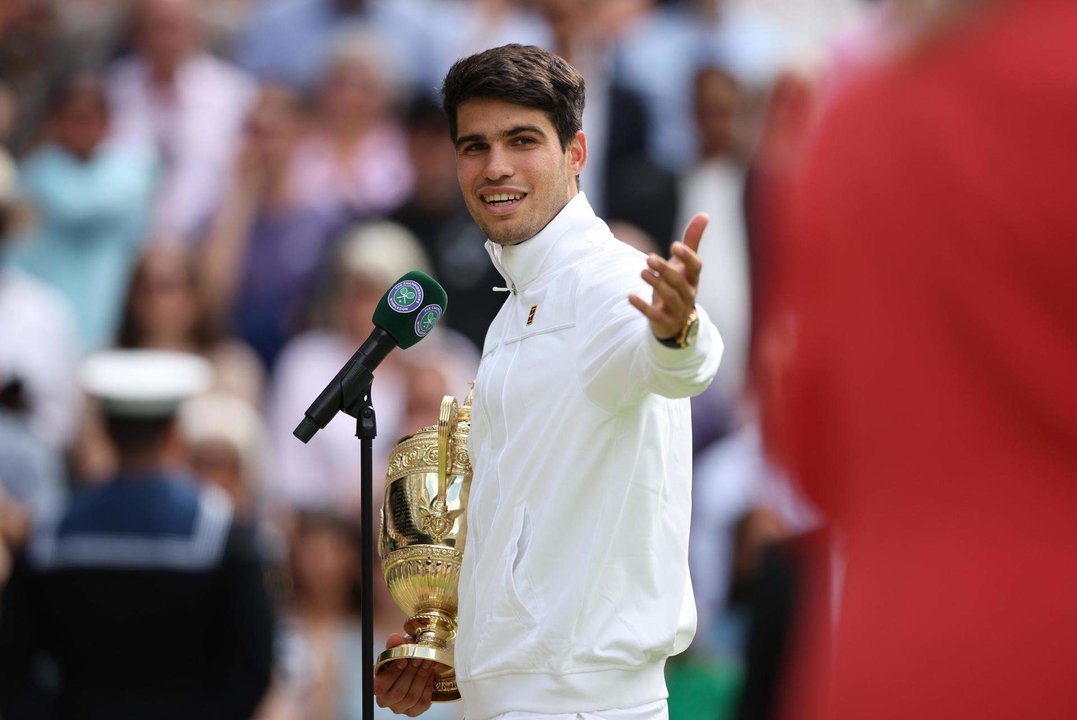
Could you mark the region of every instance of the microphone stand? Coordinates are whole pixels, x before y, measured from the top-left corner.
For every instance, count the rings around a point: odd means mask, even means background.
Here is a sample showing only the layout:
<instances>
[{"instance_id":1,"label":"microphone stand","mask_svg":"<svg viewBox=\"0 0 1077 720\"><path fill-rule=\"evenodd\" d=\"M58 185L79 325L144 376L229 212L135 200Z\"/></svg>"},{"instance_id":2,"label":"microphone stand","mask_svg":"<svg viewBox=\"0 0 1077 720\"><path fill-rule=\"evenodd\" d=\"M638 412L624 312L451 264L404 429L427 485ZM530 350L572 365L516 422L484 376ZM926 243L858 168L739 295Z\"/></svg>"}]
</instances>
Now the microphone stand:
<instances>
[{"instance_id":1,"label":"microphone stand","mask_svg":"<svg viewBox=\"0 0 1077 720\"><path fill-rule=\"evenodd\" d=\"M369 385L358 401L357 413L348 412L356 417L356 436L361 440L361 558L362 662L363 720L374 720L373 683L373 550L372 457L373 453L372 442L377 434L375 413L371 402L370 389Z\"/></svg>"},{"instance_id":2,"label":"microphone stand","mask_svg":"<svg viewBox=\"0 0 1077 720\"><path fill-rule=\"evenodd\" d=\"M313 403L293 433L297 438L306 443L341 410L356 419L356 435L360 440L361 464L361 573L363 720L374 720L373 681L373 512L372 496L373 474L372 468L373 440L377 434L375 413L371 401L371 387L373 376L366 365L376 365L393 346L385 343L378 344L377 333L385 334L384 330L376 328L372 338L362 346ZM358 361L373 358L372 364Z\"/></svg>"}]
</instances>

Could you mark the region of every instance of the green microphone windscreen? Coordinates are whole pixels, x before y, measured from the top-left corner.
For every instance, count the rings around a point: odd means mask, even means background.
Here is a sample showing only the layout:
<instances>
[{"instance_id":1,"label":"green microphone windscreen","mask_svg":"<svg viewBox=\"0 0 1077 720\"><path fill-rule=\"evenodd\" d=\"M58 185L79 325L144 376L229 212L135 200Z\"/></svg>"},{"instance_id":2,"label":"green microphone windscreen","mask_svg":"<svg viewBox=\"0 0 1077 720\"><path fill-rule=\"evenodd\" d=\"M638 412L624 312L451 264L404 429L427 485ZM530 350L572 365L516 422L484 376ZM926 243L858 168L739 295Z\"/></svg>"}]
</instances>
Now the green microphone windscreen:
<instances>
[{"instance_id":1,"label":"green microphone windscreen","mask_svg":"<svg viewBox=\"0 0 1077 720\"><path fill-rule=\"evenodd\" d=\"M411 271L404 275L390 287L382 297L373 314L373 323L387 332L400 348L407 348L415 344L429 333L441 318L447 306L447 294L438 282L421 271Z\"/></svg>"}]
</instances>

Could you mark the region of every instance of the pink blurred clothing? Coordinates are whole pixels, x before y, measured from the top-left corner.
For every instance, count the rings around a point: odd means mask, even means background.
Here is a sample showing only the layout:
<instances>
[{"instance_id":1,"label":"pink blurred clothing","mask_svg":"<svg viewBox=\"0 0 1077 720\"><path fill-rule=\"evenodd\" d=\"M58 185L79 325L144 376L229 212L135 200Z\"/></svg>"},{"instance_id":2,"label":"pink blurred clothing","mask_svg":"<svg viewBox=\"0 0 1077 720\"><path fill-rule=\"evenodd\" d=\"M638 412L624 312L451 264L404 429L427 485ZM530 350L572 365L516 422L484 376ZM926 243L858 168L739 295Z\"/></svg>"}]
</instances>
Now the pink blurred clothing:
<instances>
[{"instance_id":1,"label":"pink blurred clothing","mask_svg":"<svg viewBox=\"0 0 1077 720\"><path fill-rule=\"evenodd\" d=\"M308 135L297 147L292 163L292 186L295 190L297 203L330 216L342 212L354 216L367 217L384 215L400 206L408 196L414 181L404 134L395 125L383 124L373 129L362 138L347 156L341 157L329 138L319 134Z\"/></svg>"},{"instance_id":2,"label":"pink blurred clothing","mask_svg":"<svg viewBox=\"0 0 1077 720\"><path fill-rule=\"evenodd\" d=\"M112 112L112 135L116 141L156 151L162 180L155 212L155 236L167 240L188 240L201 229L222 193L222 181L229 176L234 155L238 150L242 127L257 90L253 80L237 69L207 54L197 54L182 62L172 87L162 88L151 81L147 63L136 56L118 61L109 72L108 89Z\"/></svg>"}]
</instances>

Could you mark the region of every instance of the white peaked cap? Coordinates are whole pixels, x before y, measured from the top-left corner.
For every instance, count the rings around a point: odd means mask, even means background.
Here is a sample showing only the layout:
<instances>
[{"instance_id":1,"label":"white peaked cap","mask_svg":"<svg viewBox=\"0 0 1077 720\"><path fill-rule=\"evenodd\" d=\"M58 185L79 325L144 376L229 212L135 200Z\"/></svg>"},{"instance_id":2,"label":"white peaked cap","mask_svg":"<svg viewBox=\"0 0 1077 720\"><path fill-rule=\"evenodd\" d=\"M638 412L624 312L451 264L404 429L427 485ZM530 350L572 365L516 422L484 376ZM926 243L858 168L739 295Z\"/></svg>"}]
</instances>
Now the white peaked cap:
<instances>
[{"instance_id":1,"label":"white peaked cap","mask_svg":"<svg viewBox=\"0 0 1077 720\"><path fill-rule=\"evenodd\" d=\"M134 419L143 418L147 419L167 417L175 413L183 400L205 390L212 380L212 369L209 363L199 356L185 353L153 350L110 350L92 354L81 364L79 380L86 393L98 399L107 414Z\"/></svg>"}]
</instances>

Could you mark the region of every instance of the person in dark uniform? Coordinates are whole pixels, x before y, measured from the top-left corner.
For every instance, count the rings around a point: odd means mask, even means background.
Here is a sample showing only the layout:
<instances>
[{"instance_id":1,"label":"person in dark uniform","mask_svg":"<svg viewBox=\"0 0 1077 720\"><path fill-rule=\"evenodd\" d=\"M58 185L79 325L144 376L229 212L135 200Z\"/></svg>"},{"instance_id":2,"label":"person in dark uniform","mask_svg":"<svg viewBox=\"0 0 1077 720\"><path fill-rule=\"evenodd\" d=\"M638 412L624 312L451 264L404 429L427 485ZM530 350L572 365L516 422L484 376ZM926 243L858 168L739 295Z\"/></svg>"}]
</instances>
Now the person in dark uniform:
<instances>
[{"instance_id":1,"label":"person in dark uniform","mask_svg":"<svg viewBox=\"0 0 1077 720\"><path fill-rule=\"evenodd\" d=\"M205 362L193 356L152 351L113 351L89 357L80 376L85 389L103 408L108 433L121 462L113 480L75 495L60 516L38 525L18 560L0 607L0 715L6 719L52 717L83 720L140 718L197 720L250 718L259 704L270 681L274 627L273 616L251 527L234 519L231 505L221 490L198 484L179 470L175 414L180 401L203 387L211 374Z\"/></svg>"}]
</instances>

